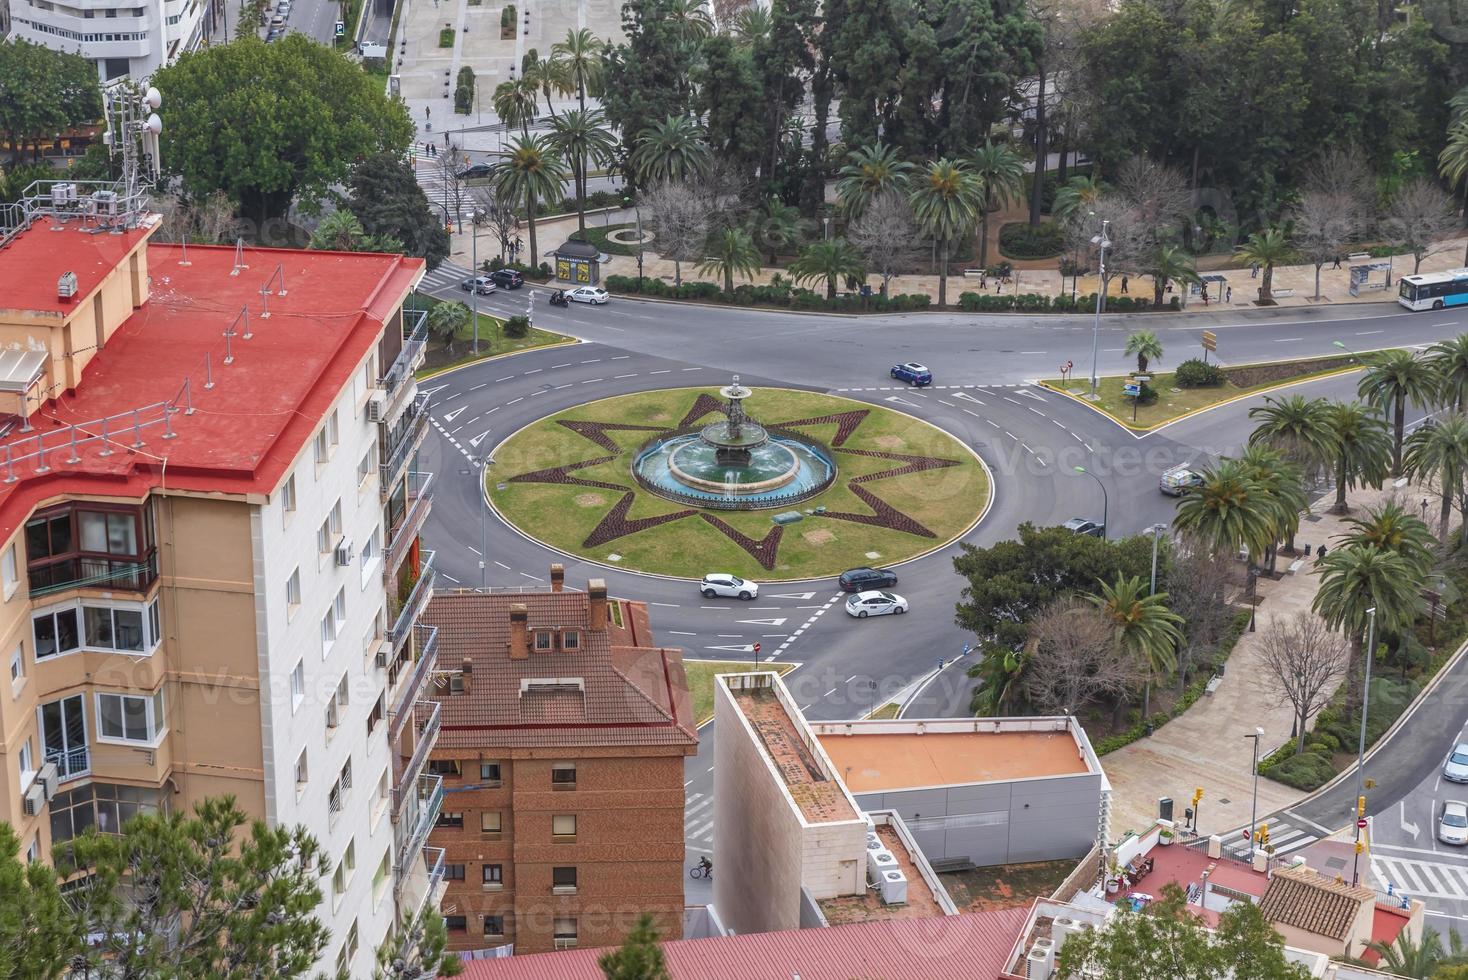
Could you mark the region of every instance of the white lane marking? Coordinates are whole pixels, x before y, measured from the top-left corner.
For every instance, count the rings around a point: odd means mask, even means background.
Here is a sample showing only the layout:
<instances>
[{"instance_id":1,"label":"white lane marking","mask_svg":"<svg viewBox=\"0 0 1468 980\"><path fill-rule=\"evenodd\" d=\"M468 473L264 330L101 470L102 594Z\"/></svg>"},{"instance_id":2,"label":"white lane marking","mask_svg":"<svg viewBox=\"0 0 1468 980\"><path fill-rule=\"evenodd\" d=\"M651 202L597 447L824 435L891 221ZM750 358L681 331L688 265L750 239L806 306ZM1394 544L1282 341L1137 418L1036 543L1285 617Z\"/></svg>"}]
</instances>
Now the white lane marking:
<instances>
[{"instance_id":1,"label":"white lane marking","mask_svg":"<svg viewBox=\"0 0 1468 980\"><path fill-rule=\"evenodd\" d=\"M510 568L509 566L497 560L494 560L494 564L505 570L509 570Z\"/></svg>"},{"instance_id":2,"label":"white lane marking","mask_svg":"<svg viewBox=\"0 0 1468 980\"><path fill-rule=\"evenodd\" d=\"M523 371L523 376L529 376L537 373L541 373L544 369L534 369L524 372Z\"/></svg>"},{"instance_id":3,"label":"white lane marking","mask_svg":"<svg viewBox=\"0 0 1468 980\"><path fill-rule=\"evenodd\" d=\"M524 396L521 396L506 403L507 406L512 405L524 400Z\"/></svg>"},{"instance_id":4,"label":"white lane marking","mask_svg":"<svg viewBox=\"0 0 1468 980\"><path fill-rule=\"evenodd\" d=\"M1359 331L1354 334L1357 336L1366 336L1380 334L1384 332L1383 330L1375 330L1371 331Z\"/></svg>"},{"instance_id":5,"label":"white lane marking","mask_svg":"<svg viewBox=\"0 0 1468 980\"><path fill-rule=\"evenodd\" d=\"M696 632L682 631L669 630L667 631L670 635L691 636L696 636Z\"/></svg>"},{"instance_id":6,"label":"white lane marking","mask_svg":"<svg viewBox=\"0 0 1468 980\"><path fill-rule=\"evenodd\" d=\"M468 391L475 391L487 387L488 383L483 383L476 386L471 387Z\"/></svg>"},{"instance_id":7,"label":"white lane marking","mask_svg":"<svg viewBox=\"0 0 1468 980\"><path fill-rule=\"evenodd\" d=\"M560 364L555 364L551 365L551 369L561 368L570 366L572 362L567 362Z\"/></svg>"},{"instance_id":8,"label":"white lane marking","mask_svg":"<svg viewBox=\"0 0 1468 980\"><path fill-rule=\"evenodd\" d=\"M512 380L516 376L512 375L508 376L502 378L496 379L496 383Z\"/></svg>"},{"instance_id":9,"label":"white lane marking","mask_svg":"<svg viewBox=\"0 0 1468 980\"><path fill-rule=\"evenodd\" d=\"M1292 338L1274 338L1273 342L1277 343L1288 342L1295 342L1304 339L1300 337L1294 337Z\"/></svg>"},{"instance_id":10,"label":"white lane marking","mask_svg":"<svg viewBox=\"0 0 1468 980\"><path fill-rule=\"evenodd\" d=\"M599 358L597 359L593 359L583 360L580 362L581 364L600 363L601 359Z\"/></svg>"},{"instance_id":11,"label":"white lane marking","mask_svg":"<svg viewBox=\"0 0 1468 980\"><path fill-rule=\"evenodd\" d=\"M603 378L595 378L581 381L580 384L588 384L600 382L604 380Z\"/></svg>"},{"instance_id":12,"label":"white lane marking","mask_svg":"<svg viewBox=\"0 0 1468 980\"><path fill-rule=\"evenodd\" d=\"M647 372L652 375L671 373L671 369L661 369Z\"/></svg>"},{"instance_id":13,"label":"white lane marking","mask_svg":"<svg viewBox=\"0 0 1468 980\"><path fill-rule=\"evenodd\" d=\"M471 546L465 546L472 552L478 556L483 558L483 554L479 551Z\"/></svg>"},{"instance_id":14,"label":"white lane marking","mask_svg":"<svg viewBox=\"0 0 1468 980\"><path fill-rule=\"evenodd\" d=\"M632 378L638 375L634 373L632 374L626 374L622 375L614 376L614 380L624 379L628 378Z\"/></svg>"}]
</instances>

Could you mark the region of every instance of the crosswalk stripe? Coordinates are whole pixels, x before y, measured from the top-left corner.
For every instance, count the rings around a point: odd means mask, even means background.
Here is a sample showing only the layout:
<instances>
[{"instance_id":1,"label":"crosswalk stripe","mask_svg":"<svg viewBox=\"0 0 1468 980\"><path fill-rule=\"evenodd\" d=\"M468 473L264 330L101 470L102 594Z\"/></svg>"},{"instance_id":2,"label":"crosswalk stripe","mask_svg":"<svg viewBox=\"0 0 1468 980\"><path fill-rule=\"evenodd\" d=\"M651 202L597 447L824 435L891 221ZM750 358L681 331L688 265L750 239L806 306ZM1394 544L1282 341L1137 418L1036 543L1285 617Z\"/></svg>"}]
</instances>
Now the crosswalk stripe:
<instances>
[{"instance_id":1,"label":"crosswalk stripe","mask_svg":"<svg viewBox=\"0 0 1468 980\"><path fill-rule=\"evenodd\" d=\"M687 832L687 837L697 840L707 839L708 832L711 830L713 821L711 820L705 822L698 827L691 831Z\"/></svg>"},{"instance_id":2,"label":"crosswalk stripe","mask_svg":"<svg viewBox=\"0 0 1468 980\"><path fill-rule=\"evenodd\" d=\"M1399 864L1394 862L1387 866L1392 870L1399 881L1413 891L1424 891L1425 887L1405 861Z\"/></svg>"},{"instance_id":3,"label":"crosswalk stripe","mask_svg":"<svg viewBox=\"0 0 1468 980\"><path fill-rule=\"evenodd\" d=\"M685 809L685 822L689 821L702 811L708 808L712 804L712 799L708 799Z\"/></svg>"}]
</instances>

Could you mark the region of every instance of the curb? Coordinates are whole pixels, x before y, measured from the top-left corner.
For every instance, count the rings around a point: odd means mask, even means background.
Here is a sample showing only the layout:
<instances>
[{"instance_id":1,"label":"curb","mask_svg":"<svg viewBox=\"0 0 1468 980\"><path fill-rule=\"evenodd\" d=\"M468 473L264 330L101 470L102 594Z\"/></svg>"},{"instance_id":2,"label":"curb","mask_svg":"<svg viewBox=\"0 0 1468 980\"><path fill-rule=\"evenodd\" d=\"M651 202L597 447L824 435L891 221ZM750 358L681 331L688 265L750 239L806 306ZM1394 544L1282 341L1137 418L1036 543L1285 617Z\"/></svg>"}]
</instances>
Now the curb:
<instances>
[{"instance_id":1,"label":"curb","mask_svg":"<svg viewBox=\"0 0 1468 980\"><path fill-rule=\"evenodd\" d=\"M507 358L587 342L580 338L563 335L565 339L550 344L492 355L454 365L447 366L416 377L416 382L420 383L471 367Z\"/></svg>"}]
</instances>

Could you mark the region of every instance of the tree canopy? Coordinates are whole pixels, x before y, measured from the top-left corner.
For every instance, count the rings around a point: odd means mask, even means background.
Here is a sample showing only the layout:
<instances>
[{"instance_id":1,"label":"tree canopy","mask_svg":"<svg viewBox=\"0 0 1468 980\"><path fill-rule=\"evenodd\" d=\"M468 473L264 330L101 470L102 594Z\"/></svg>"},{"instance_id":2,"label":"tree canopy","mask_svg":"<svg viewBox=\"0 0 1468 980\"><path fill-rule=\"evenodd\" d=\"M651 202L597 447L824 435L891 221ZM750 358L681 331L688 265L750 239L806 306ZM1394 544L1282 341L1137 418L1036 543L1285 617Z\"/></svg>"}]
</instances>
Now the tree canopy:
<instances>
[{"instance_id":1,"label":"tree canopy","mask_svg":"<svg viewBox=\"0 0 1468 980\"><path fill-rule=\"evenodd\" d=\"M96 68L91 60L23 40L0 42L0 130L10 144L13 160L21 159L26 143L39 136L50 137L60 130L97 121L103 113Z\"/></svg>"},{"instance_id":2,"label":"tree canopy","mask_svg":"<svg viewBox=\"0 0 1468 980\"><path fill-rule=\"evenodd\" d=\"M437 212L431 209L411 167L395 154L383 152L364 158L353 167L350 185L351 196L346 206L360 223L365 233L371 236L382 236L400 241L409 254L425 258L430 269L436 268L449 255L449 237Z\"/></svg>"}]
</instances>

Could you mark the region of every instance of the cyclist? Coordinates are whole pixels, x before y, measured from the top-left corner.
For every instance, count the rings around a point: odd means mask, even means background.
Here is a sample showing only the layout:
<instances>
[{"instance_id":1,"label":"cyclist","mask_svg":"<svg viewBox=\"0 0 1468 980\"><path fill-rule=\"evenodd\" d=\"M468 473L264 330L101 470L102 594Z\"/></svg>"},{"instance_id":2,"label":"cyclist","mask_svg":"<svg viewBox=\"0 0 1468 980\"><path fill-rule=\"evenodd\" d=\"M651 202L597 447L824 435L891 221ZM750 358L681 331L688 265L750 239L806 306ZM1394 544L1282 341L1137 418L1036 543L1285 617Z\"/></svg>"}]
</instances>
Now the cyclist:
<instances>
[{"instance_id":1,"label":"cyclist","mask_svg":"<svg viewBox=\"0 0 1468 980\"><path fill-rule=\"evenodd\" d=\"M711 878L712 870L712 862L705 856L701 856L699 860L699 867L703 877Z\"/></svg>"}]
</instances>

